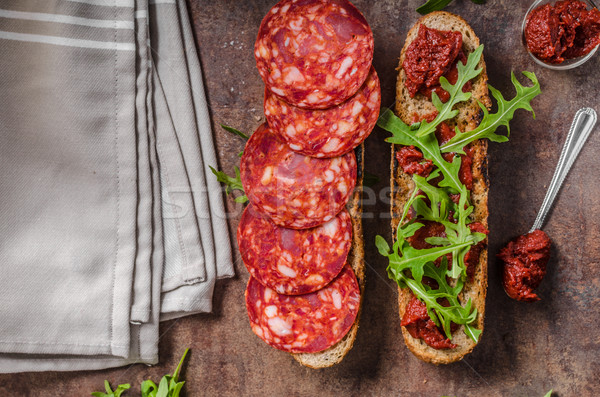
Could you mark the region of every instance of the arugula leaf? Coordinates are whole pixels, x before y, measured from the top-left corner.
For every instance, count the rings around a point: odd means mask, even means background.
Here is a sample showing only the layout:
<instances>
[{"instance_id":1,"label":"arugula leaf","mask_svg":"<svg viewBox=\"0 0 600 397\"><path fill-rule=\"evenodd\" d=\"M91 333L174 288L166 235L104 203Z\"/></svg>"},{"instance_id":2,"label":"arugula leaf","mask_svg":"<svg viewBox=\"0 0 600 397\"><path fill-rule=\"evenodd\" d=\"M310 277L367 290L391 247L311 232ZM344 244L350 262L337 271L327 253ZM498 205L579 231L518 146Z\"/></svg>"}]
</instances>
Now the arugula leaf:
<instances>
[{"instance_id":1,"label":"arugula leaf","mask_svg":"<svg viewBox=\"0 0 600 397\"><path fill-rule=\"evenodd\" d=\"M186 381L178 382L178 375L189 349L186 349L173 375L167 375L163 376L158 386L151 380L144 381L141 385L141 397L179 397L180 392Z\"/></svg>"},{"instance_id":2,"label":"arugula leaf","mask_svg":"<svg viewBox=\"0 0 600 397\"><path fill-rule=\"evenodd\" d=\"M514 73L511 73L511 80L516 90L516 95L512 100L506 101L501 93L490 85L489 88L498 105L498 110L495 114L490 114L485 106L479 103L484 115L482 121L478 127L471 131L461 132L457 127L455 136L448 142L441 147L443 153L452 152L464 154L463 148L471 142L478 139L487 138L491 141L498 142L506 142L510 133L509 123L512 119L517 109L523 109L532 112L534 119L535 115L530 103L532 99L541 93L540 85L534 73L525 71L522 73L534 84L530 87L524 87L517 79ZM507 136L495 134L496 129L501 126L505 126L507 130Z\"/></svg>"},{"instance_id":3,"label":"arugula leaf","mask_svg":"<svg viewBox=\"0 0 600 397\"><path fill-rule=\"evenodd\" d=\"M426 304L428 312L432 321L443 328L448 338L452 338L450 327L451 322L465 325L476 321L477 311L471 308L471 301L467 302L467 305L463 308L460 304L457 297L463 287L463 281L458 280L453 288L446 280L447 266L447 261L443 256L442 263L439 268L430 261L420 266L410 268L412 273L410 277L403 271L398 271L396 263L399 256L397 252L392 252L387 255L390 260L388 271L399 284L409 287L414 295ZM423 275L437 281L439 286L438 289L434 290L416 279L422 279ZM438 300L446 298L451 306L444 306ZM383 248L381 241L381 236L377 236L379 241L379 247ZM477 338L478 335L468 335ZM394 250L398 246L394 243Z\"/></svg>"},{"instance_id":4,"label":"arugula leaf","mask_svg":"<svg viewBox=\"0 0 600 397\"><path fill-rule=\"evenodd\" d=\"M238 190L244 193L244 189L241 181L240 172L238 167L234 167L235 171L235 177L232 177L221 171L218 171L211 166L208 166L216 177L218 181L226 185L226 194L231 194L234 190ZM235 198L234 201L238 203L244 203L248 201L248 197L244 194Z\"/></svg>"},{"instance_id":5,"label":"arugula leaf","mask_svg":"<svg viewBox=\"0 0 600 397\"><path fill-rule=\"evenodd\" d=\"M426 178L422 177L416 174L413 175L413 180L415 183L415 188L423 192L429 200L430 204L429 206L421 199L422 202L417 202L415 208L418 214L422 216L424 219L437 222L444 221L448 218L449 211L453 206L454 203L450 200L449 196L445 190L438 188L428 183L440 175L440 169L436 169Z\"/></svg>"},{"instance_id":6,"label":"arugula leaf","mask_svg":"<svg viewBox=\"0 0 600 397\"><path fill-rule=\"evenodd\" d=\"M478 341L480 336L482 332L483 331L474 327L470 324L465 324L464 329L465 334L473 340Z\"/></svg>"},{"instance_id":7,"label":"arugula leaf","mask_svg":"<svg viewBox=\"0 0 600 397\"><path fill-rule=\"evenodd\" d=\"M459 202L455 216L455 222L446 220L439 222L444 225L447 238L450 243L457 245L470 241L471 245L476 244L486 238L485 234L479 233L472 233L470 229L467 225L469 221L469 217L475 208L468 204L467 195L464 191L460 196ZM447 273L448 277L456 278L460 276L466 277L466 266L464 262L464 258L470 247L462 249L458 249L453 252L452 259L452 268Z\"/></svg>"},{"instance_id":8,"label":"arugula leaf","mask_svg":"<svg viewBox=\"0 0 600 397\"><path fill-rule=\"evenodd\" d=\"M221 127L227 131L239 136L240 137L247 141L249 138L249 136L242 132L232 127L227 126L222 124L220 124ZM237 154L239 155L237 156L242 157L243 153L243 150Z\"/></svg>"},{"instance_id":9,"label":"arugula leaf","mask_svg":"<svg viewBox=\"0 0 600 397\"><path fill-rule=\"evenodd\" d=\"M431 12L441 10L447 6L452 0L429 0L424 4L418 8L417 7L417 11L423 15L427 14ZM476 4L485 4L486 0L470 0Z\"/></svg>"},{"instance_id":10,"label":"arugula leaf","mask_svg":"<svg viewBox=\"0 0 600 397\"><path fill-rule=\"evenodd\" d=\"M108 381L109 380L105 380L104 383L106 393L99 392L95 392L91 393L92 396L97 397L119 397L123 394L122 393L129 389L130 389L131 385L129 384L124 384L118 385L117 390L116 388L113 392L112 390Z\"/></svg>"},{"instance_id":11,"label":"arugula leaf","mask_svg":"<svg viewBox=\"0 0 600 397\"><path fill-rule=\"evenodd\" d=\"M236 129L232 127L227 126L222 124L220 124L221 127L227 131L239 136L245 140L249 140L249 136Z\"/></svg>"},{"instance_id":12,"label":"arugula leaf","mask_svg":"<svg viewBox=\"0 0 600 397\"><path fill-rule=\"evenodd\" d=\"M441 101L436 93L432 93L432 102L438 111L438 115L431 124L424 121L416 133L417 136L421 137L435 132L437 126L444 121L452 119L458 114L458 110L452 108L455 104L466 101L472 96L472 92L463 92L462 88L466 83L479 75L483 69L477 69L483 50L484 46L480 45L474 52L469 55L466 66L461 62L457 62L458 78L454 85L450 84L444 76L440 78L440 86L449 93L450 98L446 104Z\"/></svg>"},{"instance_id":13,"label":"arugula leaf","mask_svg":"<svg viewBox=\"0 0 600 397\"><path fill-rule=\"evenodd\" d=\"M185 350L185 351L177 367L172 375L166 374L168 375L163 376L158 386L151 380L146 380L141 383L141 397L179 397L181 390L185 383L185 381L178 382L178 378L182 365L189 350L189 348ZM104 385L107 393L97 392L90 393L93 397L120 397L122 393L131 388L130 384L120 384L115 391L112 391L108 380L105 380Z\"/></svg>"},{"instance_id":14,"label":"arugula leaf","mask_svg":"<svg viewBox=\"0 0 600 397\"><path fill-rule=\"evenodd\" d=\"M232 177L221 171L216 171L212 166L208 166L216 177L218 181L226 185L226 194L231 194L233 190L238 190L244 193L244 190L241 181L239 168L235 166L235 177ZM237 135L247 141L249 138L249 136L238 130L232 127L221 124L219 125L227 131ZM244 203L248 201L248 197L244 194L235 198L234 201L238 203ZM239 157L243 157L243 150L237 154Z\"/></svg>"},{"instance_id":15,"label":"arugula leaf","mask_svg":"<svg viewBox=\"0 0 600 397\"><path fill-rule=\"evenodd\" d=\"M553 392L553 389L551 389L551 390L547 392L547 394L543 397L551 397Z\"/></svg>"},{"instance_id":16,"label":"arugula leaf","mask_svg":"<svg viewBox=\"0 0 600 397\"><path fill-rule=\"evenodd\" d=\"M427 2L416 9L416 11L423 15L425 15L431 12L441 10L446 7L446 6L452 2L452 0L428 0Z\"/></svg>"},{"instance_id":17,"label":"arugula leaf","mask_svg":"<svg viewBox=\"0 0 600 397\"><path fill-rule=\"evenodd\" d=\"M482 72L482 68L477 69L485 46L481 45L469 55L466 65L461 62L457 62L458 76L456 83L454 85L450 84L446 78L442 76L440 80L441 87L448 92L450 96L449 100L445 104L440 100L436 93L432 93L432 101L438 112L438 116L430 123L423 121L415 134L419 137L434 133L438 125L447 120L452 119L458 114L458 110L452 108L457 104L468 100L472 96L472 92L463 92L463 86L469 81L476 77Z\"/></svg>"},{"instance_id":18,"label":"arugula leaf","mask_svg":"<svg viewBox=\"0 0 600 397\"><path fill-rule=\"evenodd\" d=\"M389 256L390 250L389 244L387 242L382 236L378 235L376 235L375 242L375 244L379 252L382 256Z\"/></svg>"},{"instance_id":19,"label":"arugula leaf","mask_svg":"<svg viewBox=\"0 0 600 397\"><path fill-rule=\"evenodd\" d=\"M393 136L386 139L387 142L406 146L416 146L423 154L424 158L432 161L434 165L439 168L444 178L440 183L440 186L444 186L451 187L455 192L459 192L463 186L458 176L460 168L460 158L456 158L453 162L449 163L442 156L435 134L430 134L419 138L413 131L396 116L393 113L390 109L386 109L381 115L378 120L377 125L393 134Z\"/></svg>"}]
</instances>

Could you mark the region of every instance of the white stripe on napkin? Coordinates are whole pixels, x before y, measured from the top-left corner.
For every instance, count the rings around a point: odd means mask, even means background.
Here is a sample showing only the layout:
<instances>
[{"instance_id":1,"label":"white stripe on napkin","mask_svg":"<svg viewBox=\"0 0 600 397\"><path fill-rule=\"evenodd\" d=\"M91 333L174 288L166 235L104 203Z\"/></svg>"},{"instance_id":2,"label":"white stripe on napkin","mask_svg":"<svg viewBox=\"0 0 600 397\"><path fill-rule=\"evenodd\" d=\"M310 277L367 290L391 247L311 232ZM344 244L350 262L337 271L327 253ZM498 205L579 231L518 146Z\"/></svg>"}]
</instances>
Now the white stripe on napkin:
<instances>
[{"instance_id":1,"label":"white stripe on napkin","mask_svg":"<svg viewBox=\"0 0 600 397\"><path fill-rule=\"evenodd\" d=\"M14 11L10 10L0 9L0 18L5 18L25 20L51 22L85 26L101 28L122 29L134 29L134 25L132 21L114 20L90 19L65 15L30 12Z\"/></svg>"},{"instance_id":2,"label":"white stripe on napkin","mask_svg":"<svg viewBox=\"0 0 600 397\"><path fill-rule=\"evenodd\" d=\"M41 35L0 31L0 39L11 40L26 42L31 42L64 46L95 49L102 49L124 51L135 51L135 43L127 43L105 42L77 39L73 39L61 37Z\"/></svg>"},{"instance_id":3,"label":"white stripe on napkin","mask_svg":"<svg viewBox=\"0 0 600 397\"><path fill-rule=\"evenodd\" d=\"M134 4L129 0L66 0L70 2L80 3L98 6L113 7L122 7L133 8Z\"/></svg>"}]
</instances>

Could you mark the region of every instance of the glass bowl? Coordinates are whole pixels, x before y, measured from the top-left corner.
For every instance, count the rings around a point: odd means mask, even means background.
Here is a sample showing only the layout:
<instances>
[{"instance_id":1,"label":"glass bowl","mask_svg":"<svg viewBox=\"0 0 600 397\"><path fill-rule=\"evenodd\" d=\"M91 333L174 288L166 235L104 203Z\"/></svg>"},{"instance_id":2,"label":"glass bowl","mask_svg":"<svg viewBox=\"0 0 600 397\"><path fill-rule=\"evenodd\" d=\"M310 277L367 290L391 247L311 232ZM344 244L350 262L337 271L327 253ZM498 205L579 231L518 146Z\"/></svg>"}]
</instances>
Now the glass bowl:
<instances>
[{"instance_id":1,"label":"glass bowl","mask_svg":"<svg viewBox=\"0 0 600 397\"><path fill-rule=\"evenodd\" d=\"M525 38L525 30L528 18L531 12L536 8L543 5L551 3L554 4L557 0L535 0L526 13L522 23L522 42L527 52L536 63L544 67L555 70L566 70L575 68L583 64L593 56L597 51L599 46L597 46L587 54L581 57L566 60L559 64L555 64L547 63L539 59L528 50ZM580 0L588 5L588 9L597 7L593 0Z\"/></svg>"}]
</instances>

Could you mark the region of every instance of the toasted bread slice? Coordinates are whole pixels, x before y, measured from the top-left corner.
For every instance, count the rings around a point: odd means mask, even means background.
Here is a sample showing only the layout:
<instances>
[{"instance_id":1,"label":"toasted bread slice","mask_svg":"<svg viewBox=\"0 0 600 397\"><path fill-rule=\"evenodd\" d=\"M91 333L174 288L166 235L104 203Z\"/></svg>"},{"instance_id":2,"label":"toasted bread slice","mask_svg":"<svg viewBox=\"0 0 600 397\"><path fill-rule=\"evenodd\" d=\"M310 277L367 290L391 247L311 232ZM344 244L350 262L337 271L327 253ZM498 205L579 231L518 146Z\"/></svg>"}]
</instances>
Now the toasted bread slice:
<instances>
[{"instance_id":1,"label":"toasted bread slice","mask_svg":"<svg viewBox=\"0 0 600 397\"><path fill-rule=\"evenodd\" d=\"M348 256L347 262L352 268L357 278L359 284L361 295L361 308L363 299L365 279L364 248L362 229L362 188L364 165L364 142L355 151L357 159L358 175L356 187L347 206L347 208L352 218L353 228L353 236L351 249ZM291 354L301 364L314 369L324 368L332 366L342 361L345 356L351 349L355 340L358 329L361 311L359 308L359 312L353 325L343 339L333 346L321 352L313 353L303 353Z\"/></svg>"},{"instance_id":2,"label":"toasted bread slice","mask_svg":"<svg viewBox=\"0 0 600 397\"><path fill-rule=\"evenodd\" d=\"M417 94L411 99L404 83L406 78L402 65L407 48L416 37L421 24L433 29L460 31L463 35L463 50L467 56L479 46L479 40L473 30L463 18L447 12L433 12L421 18L410 30L400 56L399 73L397 84L395 113L407 124L412 124L414 115L424 117L436 111L434 105L425 95ZM454 349L440 350L428 346L423 340L413 338L403 326L402 331L406 344L413 354L424 361L436 364L445 364L457 361L473 350L476 343L463 333L462 327L453 334L452 342L458 346ZM479 66L483 70L472 82L472 95L469 101L460 103L455 107L460 111L458 115L448 123L450 127L458 126L463 132L477 128L484 114L476 102L479 101L489 109L491 104L488 92L486 66L482 56ZM488 187L487 170L487 140L473 141L474 152L473 165L473 188L470 195L475 210L471 216L473 221L480 222L487 228L488 209L487 204ZM391 169L391 194L392 236L394 237L407 200L414 190L414 184L410 175L404 173L394 157L399 147L392 144ZM459 299L465 303L470 297L478 313L475 327L483 331L484 326L485 302L487 286L487 249L483 249L473 280L466 283ZM410 289L399 289L399 314L403 317L406 307L412 296Z\"/></svg>"}]
</instances>

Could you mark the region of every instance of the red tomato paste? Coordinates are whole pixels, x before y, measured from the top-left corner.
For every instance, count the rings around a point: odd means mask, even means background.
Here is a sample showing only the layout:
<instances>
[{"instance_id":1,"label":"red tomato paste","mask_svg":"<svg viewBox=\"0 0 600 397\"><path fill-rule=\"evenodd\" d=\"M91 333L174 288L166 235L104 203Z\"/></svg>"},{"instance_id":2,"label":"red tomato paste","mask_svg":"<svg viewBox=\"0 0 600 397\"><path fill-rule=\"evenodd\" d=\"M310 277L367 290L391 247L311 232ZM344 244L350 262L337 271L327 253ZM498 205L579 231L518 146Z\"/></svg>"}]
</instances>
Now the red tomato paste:
<instances>
[{"instance_id":1,"label":"red tomato paste","mask_svg":"<svg viewBox=\"0 0 600 397\"><path fill-rule=\"evenodd\" d=\"M525 30L525 39L527 47L532 54L542 61L554 64L561 64L564 60L580 57L587 54L600 44L600 12L596 7L588 11L585 2L578 0L564 0L558 1L553 5L547 4L538 7L531 12L527 20Z\"/></svg>"},{"instance_id":2,"label":"red tomato paste","mask_svg":"<svg viewBox=\"0 0 600 397\"><path fill-rule=\"evenodd\" d=\"M427 312L426 305L413 296L406 308L401 322L401 326L404 326L413 338L423 339L428 345L436 349L451 349L456 347L442 332L430 318Z\"/></svg>"},{"instance_id":3,"label":"red tomato paste","mask_svg":"<svg viewBox=\"0 0 600 397\"><path fill-rule=\"evenodd\" d=\"M536 230L528 234L519 237L509 242L507 246L501 250L497 256L504 261L503 276L503 285L506 292L510 297L516 300L529 302L539 300L539 297L533 292L540 284L546 273L546 265L549 259L550 253L551 241L547 235L542 230Z\"/></svg>"},{"instance_id":4,"label":"red tomato paste","mask_svg":"<svg viewBox=\"0 0 600 397\"><path fill-rule=\"evenodd\" d=\"M423 177L427 177L430 174L434 167L432 161L428 160L424 160L423 155L418 149L411 145L412 146L402 146L396 153L396 158L403 171L409 175L416 174Z\"/></svg>"},{"instance_id":5,"label":"red tomato paste","mask_svg":"<svg viewBox=\"0 0 600 397\"><path fill-rule=\"evenodd\" d=\"M458 78L457 62L461 61L465 65L467 57L462 49L462 33L454 31L443 31L429 28L420 24L417 36L407 48L402 66L406 75L405 85L411 98L418 93L425 95L430 99L434 91L443 103L449 99L449 93L442 89L439 81L442 76L446 77L451 84L455 84ZM463 88L464 93L471 89L471 84L467 83Z\"/></svg>"}]
</instances>

